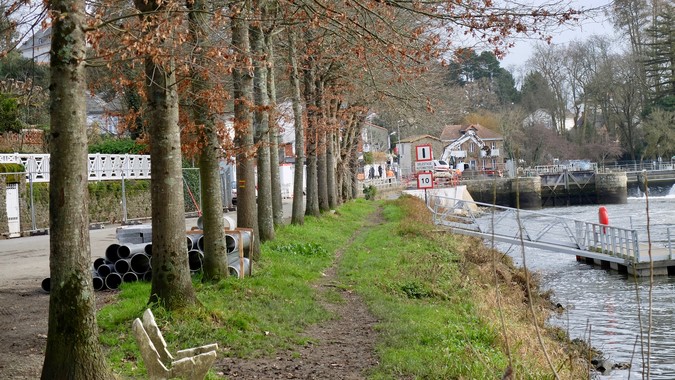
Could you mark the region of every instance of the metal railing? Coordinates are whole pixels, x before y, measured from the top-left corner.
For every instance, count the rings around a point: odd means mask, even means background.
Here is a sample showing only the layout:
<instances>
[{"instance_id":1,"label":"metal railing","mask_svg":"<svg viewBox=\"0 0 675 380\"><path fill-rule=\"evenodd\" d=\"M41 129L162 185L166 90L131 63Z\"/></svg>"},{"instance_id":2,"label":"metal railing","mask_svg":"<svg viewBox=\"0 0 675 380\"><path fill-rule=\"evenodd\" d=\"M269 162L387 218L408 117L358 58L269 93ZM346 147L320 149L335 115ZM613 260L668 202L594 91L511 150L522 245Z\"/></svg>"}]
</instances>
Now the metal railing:
<instances>
[{"instance_id":1,"label":"metal railing","mask_svg":"<svg viewBox=\"0 0 675 380\"><path fill-rule=\"evenodd\" d=\"M123 178L130 179L150 179L150 155L115 154L88 154L88 176L90 180L119 180ZM13 153L11 154L0 154L0 163L13 163L22 164L26 171L26 180L31 180L34 182L49 182L50 162L50 154L25 154Z\"/></svg>"},{"instance_id":2,"label":"metal railing","mask_svg":"<svg viewBox=\"0 0 675 380\"><path fill-rule=\"evenodd\" d=\"M147 196L147 202L150 203L150 186L132 188L131 181L145 179L140 176L127 178L122 171L118 177L111 176L109 168L101 167L90 178L90 183L101 181L92 178L104 178L107 184L111 181L118 181L119 187L111 183L112 186L105 186L110 194L110 204L103 204L98 207L93 207L95 201L91 198L89 210L94 209L106 208L103 217L109 217L113 220L97 220L91 219L92 223L126 222L136 219L143 219L151 217L149 207L143 207L147 203L140 204L137 197L135 204L129 199L140 196ZM8 176L19 176L27 178L24 184L18 186L18 192L5 192L0 199L4 199L7 196L14 197L10 200L6 200L6 203L20 207L19 212L21 220L21 231L48 229L49 225L48 215L49 211L48 205L49 195L46 190L48 176L41 176L39 180L33 180L33 173L27 172L18 172L16 173L0 173L0 182L5 183ZM185 211L186 215L192 215L201 212L201 182L199 168L183 168L184 197ZM0 226L0 232L8 231L8 226ZM98 171L105 172L104 176ZM14 177L11 181L18 181ZM143 193L139 193L139 188Z\"/></svg>"},{"instance_id":3,"label":"metal railing","mask_svg":"<svg viewBox=\"0 0 675 380\"><path fill-rule=\"evenodd\" d=\"M644 260L640 255L640 244L637 231L633 229L609 226L539 212L523 210L438 196L432 196L430 202L435 224L451 228L454 232L512 244L518 244L553 251L577 255L583 252L583 256L592 258L621 263L630 262L640 262ZM670 245L672 258L672 243Z\"/></svg>"}]
</instances>

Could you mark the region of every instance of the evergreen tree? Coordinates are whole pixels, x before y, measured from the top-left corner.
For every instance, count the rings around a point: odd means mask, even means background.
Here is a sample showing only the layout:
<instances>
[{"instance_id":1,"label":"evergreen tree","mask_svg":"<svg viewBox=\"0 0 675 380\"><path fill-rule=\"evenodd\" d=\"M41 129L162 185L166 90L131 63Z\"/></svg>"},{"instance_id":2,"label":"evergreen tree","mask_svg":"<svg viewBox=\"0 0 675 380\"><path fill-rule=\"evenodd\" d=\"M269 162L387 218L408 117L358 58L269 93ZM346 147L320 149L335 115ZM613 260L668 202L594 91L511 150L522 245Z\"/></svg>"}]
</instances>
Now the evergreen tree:
<instances>
[{"instance_id":1,"label":"evergreen tree","mask_svg":"<svg viewBox=\"0 0 675 380\"><path fill-rule=\"evenodd\" d=\"M455 61L450 63L447 76L447 85L455 85L466 86L473 83L482 83L481 89L494 97L499 105L508 105L519 101L519 91L515 88L515 81L511 73L507 70L501 67L499 62L496 57L492 52L484 51L478 55L475 51L470 49L459 52ZM486 94L476 94L483 98ZM484 106L490 108L489 104Z\"/></svg>"},{"instance_id":2,"label":"evergreen tree","mask_svg":"<svg viewBox=\"0 0 675 380\"><path fill-rule=\"evenodd\" d=\"M644 64L648 82L650 85L649 91L650 95L649 100L651 104L647 111L652 107L660 108L669 111L675 111L675 29L673 26L675 23L675 7L666 5L654 19L654 23L651 27L647 29L647 33L650 38L647 44L647 58Z\"/></svg>"}]
</instances>

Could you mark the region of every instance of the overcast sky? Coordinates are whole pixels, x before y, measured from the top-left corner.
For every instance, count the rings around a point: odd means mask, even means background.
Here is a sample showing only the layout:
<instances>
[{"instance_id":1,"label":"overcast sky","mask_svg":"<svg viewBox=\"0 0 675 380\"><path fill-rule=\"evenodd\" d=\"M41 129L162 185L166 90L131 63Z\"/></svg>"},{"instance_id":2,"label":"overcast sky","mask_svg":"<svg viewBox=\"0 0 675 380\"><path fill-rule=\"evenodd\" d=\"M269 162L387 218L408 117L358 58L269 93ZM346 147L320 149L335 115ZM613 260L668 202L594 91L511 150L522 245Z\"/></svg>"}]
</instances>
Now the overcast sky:
<instances>
[{"instance_id":1,"label":"overcast sky","mask_svg":"<svg viewBox=\"0 0 675 380\"><path fill-rule=\"evenodd\" d=\"M585 19L577 23L571 24L567 27L562 27L559 31L550 34L553 36L552 44L563 44L575 40L583 40L592 35L614 35L613 27L611 23L604 14L598 14L592 19ZM512 66L522 66L530 58L532 47L537 43L544 43L539 40L521 40L516 42L516 46L508 51L509 52L501 62L501 66L508 69ZM572 7L576 9L590 9L611 4L612 0L571 0ZM531 0L530 3L537 3L541 4L545 1L537 0Z\"/></svg>"}]
</instances>

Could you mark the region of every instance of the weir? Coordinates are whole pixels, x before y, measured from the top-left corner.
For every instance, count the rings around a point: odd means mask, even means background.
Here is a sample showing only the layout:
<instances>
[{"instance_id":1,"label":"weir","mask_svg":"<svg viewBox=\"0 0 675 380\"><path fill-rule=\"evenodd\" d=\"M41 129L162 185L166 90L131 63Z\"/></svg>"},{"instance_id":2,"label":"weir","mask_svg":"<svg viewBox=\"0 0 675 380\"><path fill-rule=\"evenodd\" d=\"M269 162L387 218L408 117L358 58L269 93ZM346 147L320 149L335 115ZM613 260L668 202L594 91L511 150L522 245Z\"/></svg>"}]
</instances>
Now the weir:
<instances>
[{"instance_id":1,"label":"weir","mask_svg":"<svg viewBox=\"0 0 675 380\"><path fill-rule=\"evenodd\" d=\"M526 177L508 178L494 178L462 180L460 184L465 185L475 200L486 203L494 203L503 206L534 210L544 207L595 204L626 204L628 195L626 173L622 172L610 173L601 173L593 171L565 171L558 173L546 173Z\"/></svg>"}]
</instances>

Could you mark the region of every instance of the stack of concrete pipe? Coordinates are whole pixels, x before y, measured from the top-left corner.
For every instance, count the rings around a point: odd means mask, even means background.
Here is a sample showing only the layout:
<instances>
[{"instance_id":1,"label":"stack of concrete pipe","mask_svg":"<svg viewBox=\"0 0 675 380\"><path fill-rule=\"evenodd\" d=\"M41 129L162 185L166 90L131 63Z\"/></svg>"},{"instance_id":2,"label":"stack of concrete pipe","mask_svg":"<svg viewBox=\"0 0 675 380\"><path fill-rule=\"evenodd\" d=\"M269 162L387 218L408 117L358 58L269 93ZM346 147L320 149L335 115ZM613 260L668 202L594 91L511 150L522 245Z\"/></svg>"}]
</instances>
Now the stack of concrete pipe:
<instances>
[{"instance_id":1,"label":"stack of concrete pipe","mask_svg":"<svg viewBox=\"0 0 675 380\"><path fill-rule=\"evenodd\" d=\"M94 290L117 289L124 282L130 282L142 280L147 281L151 279L152 233L151 225L119 227L116 234L118 242L107 247L104 257L99 257L94 261L92 272ZM249 230L226 230L226 239L228 270L230 275L240 277L251 274L251 267L249 259L243 256L244 252L250 248L253 233ZM192 274L202 271L204 253L204 237L200 230L186 232L186 239L189 267ZM50 291L50 278L45 278L42 283L43 290Z\"/></svg>"}]
</instances>

